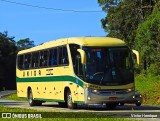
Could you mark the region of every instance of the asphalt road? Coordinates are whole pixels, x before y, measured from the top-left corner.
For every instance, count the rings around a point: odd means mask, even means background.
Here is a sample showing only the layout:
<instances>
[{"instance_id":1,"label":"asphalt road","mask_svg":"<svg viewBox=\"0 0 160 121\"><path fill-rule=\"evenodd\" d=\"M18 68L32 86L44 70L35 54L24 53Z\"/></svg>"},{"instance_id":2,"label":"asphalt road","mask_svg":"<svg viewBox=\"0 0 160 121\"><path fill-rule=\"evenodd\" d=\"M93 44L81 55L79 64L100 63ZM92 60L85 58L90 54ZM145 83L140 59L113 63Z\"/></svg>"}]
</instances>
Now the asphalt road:
<instances>
[{"instance_id":1,"label":"asphalt road","mask_svg":"<svg viewBox=\"0 0 160 121\"><path fill-rule=\"evenodd\" d=\"M14 107L30 109L51 111L64 112L92 112L97 111L102 112L107 111L105 112L110 111L116 111L121 112L134 111L132 110L139 112L160 112L160 107L156 106L143 105L141 106L135 106L134 104L130 104L122 106L118 106L113 110L107 110L105 105L92 105L88 106L88 108L85 107L87 106L82 105L78 105L78 109L71 110L66 108L63 108L58 105L58 103L52 102L47 102L42 104L42 106L38 106L30 107L27 101L26 102L24 101L18 101L8 100L1 98L0 99L0 105L8 106L10 107Z\"/></svg>"},{"instance_id":2,"label":"asphalt road","mask_svg":"<svg viewBox=\"0 0 160 121\"><path fill-rule=\"evenodd\" d=\"M0 91L0 98L4 97L5 96L10 95L16 93L16 90L10 90L6 91Z\"/></svg>"},{"instance_id":3,"label":"asphalt road","mask_svg":"<svg viewBox=\"0 0 160 121\"><path fill-rule=\"evenodd\" d=\"M41 112L41 111L58 112L95 112L110 113L120 115L127 113L142 113L140 112L151 114L157 114L159 118L157 119L160 120L160 107L158 106L150 106L148 105L136 106L133 104L126 105L122 106L118 106L113 110L107 110L105 105L91 105L86 108L86 106L82 105L78 105L78 109L76 109L72 110L67 108L63 108L58 105L58 103L50 102L43 103L42 106L38 106L30 107L27 101L19 101L7 100L3 98L0 98L0 105L2 105L10 107L15 107L19 108L32 109L37 110Z\"/></svg>"}]
</instances>

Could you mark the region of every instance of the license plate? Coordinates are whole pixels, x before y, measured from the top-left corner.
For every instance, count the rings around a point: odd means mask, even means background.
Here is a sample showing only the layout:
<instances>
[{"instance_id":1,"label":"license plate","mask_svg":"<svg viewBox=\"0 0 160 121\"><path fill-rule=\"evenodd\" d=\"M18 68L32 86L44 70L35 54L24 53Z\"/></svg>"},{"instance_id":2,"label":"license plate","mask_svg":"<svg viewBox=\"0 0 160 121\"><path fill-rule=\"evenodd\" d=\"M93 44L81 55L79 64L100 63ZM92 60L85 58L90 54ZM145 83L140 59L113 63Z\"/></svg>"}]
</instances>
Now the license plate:
<instances>
[{"instance_id":1,"label":"license plate","mask_svg":"<svg viewBox=\"0 0 160 121\"><path fill-rule=\"evenodd\" d=\"M116 97L109 97L109 100L116 101L114 100L118 100L118 98Z\"/></svg>"}]
</instances>

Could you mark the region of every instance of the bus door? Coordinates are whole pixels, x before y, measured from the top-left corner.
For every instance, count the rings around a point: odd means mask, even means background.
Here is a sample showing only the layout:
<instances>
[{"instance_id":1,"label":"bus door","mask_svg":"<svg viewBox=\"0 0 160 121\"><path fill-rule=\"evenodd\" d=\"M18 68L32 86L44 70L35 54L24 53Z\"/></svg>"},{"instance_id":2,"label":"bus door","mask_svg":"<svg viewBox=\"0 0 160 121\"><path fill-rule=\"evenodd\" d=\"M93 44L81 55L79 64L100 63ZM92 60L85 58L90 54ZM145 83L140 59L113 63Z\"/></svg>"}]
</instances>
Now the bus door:
<instances>
[{"instance_id":1,"label":"bus door","mask_svg":"<svg viewBox=\"0 0 160 121\"><path fill-rule=\"evenodd\" d=\"M81 62L81 58L80 54L77 54L75 60L75 65L74 69L75 73L79 78L83 80L83 76L84 78L83 73L83 66ZM77 87L77 100L81 101L79 100L83 99L83 97L82 93L84 93L82 87L80 87L78 79L76 79Z\"/></svg>"}]
</instances>

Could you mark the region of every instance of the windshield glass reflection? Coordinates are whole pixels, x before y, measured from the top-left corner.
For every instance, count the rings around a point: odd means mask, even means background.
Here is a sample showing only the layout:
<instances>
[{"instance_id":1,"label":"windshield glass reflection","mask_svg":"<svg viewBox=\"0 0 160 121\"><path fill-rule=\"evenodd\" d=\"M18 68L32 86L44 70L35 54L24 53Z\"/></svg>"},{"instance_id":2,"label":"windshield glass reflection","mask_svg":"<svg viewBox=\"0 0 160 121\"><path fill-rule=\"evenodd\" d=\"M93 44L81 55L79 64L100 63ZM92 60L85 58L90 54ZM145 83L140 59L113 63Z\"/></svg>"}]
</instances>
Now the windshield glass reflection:
<instances>
[{"instance_id":1,"label":"windshield glass reflection","mask_svg":"<svg viewBox=\"0 0 160 121\"><path fill-rule=\"evenodd\" d=\"M98 47L84 47L83 49L85 50L87 58L87 62L85 67L85 71L86 75L85 74L86 80L86 81L93 84L106 85L118 85L127 84L133 82L134 78L132 59L130 54L130 50L126 47L120 48L116 48Z\"/></svg>"}]
</instances>

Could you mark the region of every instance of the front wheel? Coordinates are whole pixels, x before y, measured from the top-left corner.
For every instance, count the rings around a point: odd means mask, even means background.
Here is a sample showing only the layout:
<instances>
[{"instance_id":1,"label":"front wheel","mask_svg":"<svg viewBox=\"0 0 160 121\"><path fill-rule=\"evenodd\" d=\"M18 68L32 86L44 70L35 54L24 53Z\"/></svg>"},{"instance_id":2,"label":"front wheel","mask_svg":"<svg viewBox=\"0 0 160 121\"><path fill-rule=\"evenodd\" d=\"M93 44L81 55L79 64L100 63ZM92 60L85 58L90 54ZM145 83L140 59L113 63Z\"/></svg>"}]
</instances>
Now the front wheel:
<instances>
[{"instance_id":1,"label":"front wheel","mask_svg":"<svg viewBox=\"0 0 160 121\"><path fill-rule=\"evenodd\" d=\"M77 108L77 104L72 102L72 96L70 90L68 90L67 93L67 104L68 108L73 109Z\"/></svg>"},{"instance_id":2,"label":"front wheel","mask_svg":"<svg viewBox=\"0 0 160 121\"><path fill-rule=\"evenodd\" d=\"M141 103L136 103L136 106L141 106Z\"/></svg>"}]
</instances>

